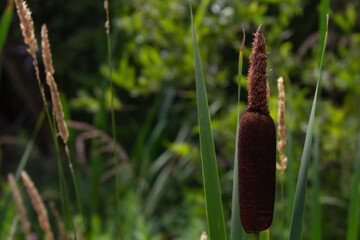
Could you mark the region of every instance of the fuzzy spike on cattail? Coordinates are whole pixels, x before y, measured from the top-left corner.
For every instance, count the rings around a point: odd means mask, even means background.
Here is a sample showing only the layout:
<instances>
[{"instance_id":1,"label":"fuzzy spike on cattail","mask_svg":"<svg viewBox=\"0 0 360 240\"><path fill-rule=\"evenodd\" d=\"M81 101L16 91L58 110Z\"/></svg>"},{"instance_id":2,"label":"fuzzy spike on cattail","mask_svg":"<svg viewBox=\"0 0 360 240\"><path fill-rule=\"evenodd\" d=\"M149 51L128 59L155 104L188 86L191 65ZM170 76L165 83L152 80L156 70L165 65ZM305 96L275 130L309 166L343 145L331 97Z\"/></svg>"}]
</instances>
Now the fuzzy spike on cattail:
<instances>
[{"instance_id":1,"label":"fuzzy spike on cattail","mask_svg":"<svg viewBox=\"0 0 360 240\"><path fill-rule=\"evenodd\" d=\"M267 103L267 89L265 39L260 25L256 32L250 59L251 64L248 75L248 106L240 121L238 148L238 178L239 206L241 223L247 233L255 233L269 228L272 222L273 215L275 194L276 150L276 135L275 126L273 120L269 114Z\"/></svg>"}]
</instances>

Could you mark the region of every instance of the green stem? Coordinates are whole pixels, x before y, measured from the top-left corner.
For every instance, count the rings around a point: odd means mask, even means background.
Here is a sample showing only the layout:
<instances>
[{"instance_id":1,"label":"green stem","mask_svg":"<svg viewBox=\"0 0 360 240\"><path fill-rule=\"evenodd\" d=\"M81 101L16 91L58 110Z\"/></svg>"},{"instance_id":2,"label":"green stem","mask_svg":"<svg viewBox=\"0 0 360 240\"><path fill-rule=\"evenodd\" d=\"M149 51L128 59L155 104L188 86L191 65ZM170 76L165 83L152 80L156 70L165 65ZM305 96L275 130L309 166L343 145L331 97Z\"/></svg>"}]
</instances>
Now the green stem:
<instances>
[{"instance_id":1,"label":"green stem","mask_svg":"<svg viewBox=\"0 0 360 240\"><path fill-rule=\"evenodd\" d=\"M118 223L119 235L119 239L121 239L121 224L120 209L119 188L118 166L118 159L116 147L117 146L116 133L115 117L114 104L114 91L112 81L112 64L111 51L110 30L110 21L109 10L108 6L105 8L106 12L106 20L108 24L106 33L107 39L107 51L108 55L109 75L110 86L111 96L111 118L112 124L113 146L113 150L115 166L115 185L116 203L117 211Z\"/></svg>"},{"instance_id":2,"label":"green stem","mask_svg":"<svg viewBox=\"0 0 360 240\"><path fill-rule=\"evenodd\" d=\"M259 240L260 238L260 232L256 232L252 234L253 236L253 240Z\"/></svg>"}]
</instances>

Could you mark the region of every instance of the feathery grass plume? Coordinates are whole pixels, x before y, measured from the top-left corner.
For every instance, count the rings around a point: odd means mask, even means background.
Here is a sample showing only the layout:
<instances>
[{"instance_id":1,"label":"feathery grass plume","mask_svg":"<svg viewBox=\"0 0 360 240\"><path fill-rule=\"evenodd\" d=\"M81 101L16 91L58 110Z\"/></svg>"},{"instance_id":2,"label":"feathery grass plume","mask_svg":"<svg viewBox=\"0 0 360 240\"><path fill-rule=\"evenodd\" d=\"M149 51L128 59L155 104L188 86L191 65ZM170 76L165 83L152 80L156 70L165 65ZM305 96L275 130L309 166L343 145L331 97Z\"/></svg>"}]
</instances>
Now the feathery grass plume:
<instances>
[{"instance_id":1,"label":"feathery grass plume","mask_svg":"<svg viewBox=\"0 0 360 240\"><path fill-rule=\"evenodd\" d=\"M8 181L10 186L12 190L12 193L16 208L19 215L20 219L23 229L26 239L26 240L30 240L31 239L30 234L30 227L31 227L30 223L27 218L26 214L26 210L19 190L15 181L14 176L11 172L9 175L8 173Z\"/></svg>"},{"instance_id":2,"label":"feathery grass plume","mask_svg":"<svg viewBox=\"0 0 360 240\"><path fill-rule=\"evenodd\" d=\"M27 5L26 1L20 0L15 0L16 7L17 9L17 13L19 17L20 21L20 24L25 43L28 45L28 51L31 55L35 55L36 51L38 50L38 46L36 38L35 39L34 26L33 21L31 16L31 12L27 6Z\"/></svg>"},{"instance_id":3,"label":"feathery grass plume","mask_svg":"<svg viewBox=\"0 0 360 240\"><path fill-rule=\"evenodd\" d=\"M276 135L275 126L272 118L270 117L267 104L267 84L266 69L265 38L260 25L256 32L250 57L250 67L248 77L248 106L240 121L238 148L238 157L239 165L238 178L240 219L244 229L248 233L257 233L270 227L272 222L274 206L275 193L276 151Z\"/></svg>"},{"instance_id":4,"label":"feathery grass plume","mask_svg":"<svg viewBox=\"0 0 360 240\"><path fill-rule=\"evenodd\" d=\"M63 222L61 218L60 214L56 208L54 202L50 202L50 207L51 211L55 217L58 229L59 234L57 239L60 240L67 240L67 236L64 223Z\"/></svg>"},{"instance_id":5,"label":"feathery grass plume","mask_svg":"<svg viewBox=\"0 0 360 240\"><path fill-rule=\"evenodd\" d=\"M49 222L47 211L40 195L34 184L28 174L24 171L22 171L21 175L26 188L31 200L33 206L36 212L37 212L38 218L39 223L44 232L45 232L46 240L54 240L54 238Z\"/></svg>"},{"instance_id":6,"label":"feathery grass plume","mask_svg":"<svg viewBox=\"0 0 360 240\"><path fill-rule=\"evenodd\" d=\"M201 236L200 240L207 240L208 238L208 237L205 231L203 231Z\"/></svg>"},{"instance_id":7,"label":"feathery grass plume","mask_svg":"<svg viewBox=\"0 0 360 240\"><path fill-rule=\"evenodd\" d=\"M111 35L110 34L110 25L108 17L109 15L109 4L108 0L104 0L104 6L106 13L107 19L105 23L105 27L107 36Z\"/></svg>"},{"instance_id":8,"label":"feathery grass plume","mask_svg":"<svg viewBox=\"0 0 360 240\"><path fill-rule=\"evenodd\" d=\"M10 233L8 237L8 240L13 240L15 236L18 222L19 220L19 215L15 215L15 216L12 222Z\"/></svg>"},{"instance_id":9,"label":"feathery grass plume","mask_svg":"<svg viewBox=\"0 0 360 240\"><path fill-rule=\"evenodd\" d=\"M48 32L46 24L43 24L42 27L41 32L42 40L41 44L42 48L42 55L44 63L46 73L50 72L53 75L55 72L52 61L52 57L50 45L48 37Z\"/></svg>"},{"instance_id":10,"label":"feathery grass plume","mask_svg":"<svg viewBox=\"0 0 360 240\"><path fill-rule=\"evenodd\" d=\"M49 40L48 39L48 32L45 23L42 27L41 35L42 37L42 54L44 65L45 65L46 81L50 89L53 107L55 112L56 120L58 127L60 135L65 145L67 144L68 139L69 135L66 123L64 119L64 115L57 86L53 76L54 72L55 72L53 66L52 61L52 57Z\"/></svg>"},{"instance_id":11,"label":"feathery grass plume","mask_svg":"<svg viewBox=\"0 0 360 240\"><path fill-rule=\"evenodd\" d=\"M280 172L282 177L284 176L284 172L287 166L287 158L284 151L284 148L286 144L286 140L287 136L286 136L285 115L285 96L283 78L281 77L277 79L278 85L279 96L278 101L278 133L281 138L279 142L278 140L277 147L280 157L280 164L276 162L276 168L281 171Z\"/></svg>"}]
</instances>

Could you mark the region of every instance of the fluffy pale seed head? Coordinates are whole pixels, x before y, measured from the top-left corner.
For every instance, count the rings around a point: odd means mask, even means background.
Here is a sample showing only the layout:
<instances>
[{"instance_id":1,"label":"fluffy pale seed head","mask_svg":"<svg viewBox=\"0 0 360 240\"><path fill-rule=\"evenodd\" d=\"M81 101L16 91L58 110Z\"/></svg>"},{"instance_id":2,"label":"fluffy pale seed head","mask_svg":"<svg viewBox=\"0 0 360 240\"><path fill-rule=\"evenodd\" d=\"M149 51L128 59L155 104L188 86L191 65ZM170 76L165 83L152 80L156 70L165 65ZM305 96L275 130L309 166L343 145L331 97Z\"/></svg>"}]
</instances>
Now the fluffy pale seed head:
<instances>
[{"instance_id":1,"label":"fluffy pale seed head","mask_svg":"<svg viewBox=\"0 0 360 240\"><path fill-rule=\"evenodd\" d=\"M15 181L13 174L10 173L8 176L8 181L11 188L13 197L17 211L19 215L20 219L24 232L26 239L28 240L32 239L30 237L30 223L27 218L26 214L26 210L19 190Z\"/></svg>"},{"instance_id":2,"label":"fluffy pale seed head","mask_svg":"<svg viewBox=\"0 0 360 240\"><path fill-rule=\"evenodd\" d=\"M208 238L208 237L205 231L203 231L201 236L200 240L207 240Z\"/></svg>"},{"instance_id":3,"label":"fluffy pale seed head","mask_svg":"<svg viewBox=\"0 0 360 240\"><path fill-rule=\"evenodd\" d=\"M52 61L52 57L50 45L48 37L48 31L46 26L45 23L42 27L41 33L42 39L41 46L42 44L42 55L46 74L51 72L52 76L55 72Z\"/></svg>"},{"instance_id":4,"label":"fluffy pale seed head","mask_svg":"<svg viewBox=\"0 0 360 240\"><path fill-rule=\"evenodd\" d=\"M53 107L55 112L56 120L61 138L62 138L66 146L68 139L69 135L67 125L64 119L64 114L63 112L59 94L57 86L53 76L49 71L46 75L46 81L50 88L51 95Z\"/></svg>"},{"instance_id":5,"label":"fluffy pale seed head","mask_svg":"<svg viewBox=\"0 0 360 240\"><path fill-rule=\"evenodd\" d=\"M106 13L107 19L105 23L106 34L109 36L110 34L110 30L109 15L109 4L108 0L104 0L104 6Z\"/></svg>"},{"instance_id":6,"label":"fluffy pale seed head","mask_svg":"<svg viewBox=\"0 0 360 240\"><path fill-rule=\"evenodd\" d=\"M31 16L31 12L27 6L27 5L26 1L22 0L15 0L16 7L17 9L17 13L19 17L20 21L20 24L25 43L28 45L28 52L32 55L34 55L38 49L38 46L36 38L35 39L34 26L33 21Z\"/></svg>"},{"instance_id":7,"label":"fluffy pale seed head","mask_svg":"<svg viewBox=\"0 0 360 240\"><path fill-rule=\"evenodd\" d=\"M278 102L278 133L280 137L280 141L278 141L277 146L279 152L280 158L280 163L281 164L277 163L277 169L281 171L282 173L283 174L287 166L287 157L286 157L284 148L286 144L286 140L287 138L286 134L285 117L285 95L283 79L281 76L277 81L278 83L278 89L279 93Z\"/></svg>"},{"instance_id":8,"label":"fluffy pale seed head","mask_svg":"<svg viewBox=\"0 0 360 240\"><path fill-rule=\"evenodd\" d=\"M250 63L251 63L248 75L248 104L247 111L258 111L263 113L268 114L267 97L267 85L266 68L267 64L266 59L267 59L265 51L265 38L262 32L262 26L260 25L255 34L255 38L253 42L253 46L250 57Z\"/></svg>"},{"instance_id":9,"label":"fluffy pale seed head","mask_svg":"<svg viewBox=\"0 0 360 240\"><path fill-rule=\"evenodd\" d=\"M26 188L31 200L33 208L34 208L38 216L38 220L41 227L45 233L46 239L47 240L54 240L54 237L52 232L51 229L48 217L47 211L44 204L42 199L37 189L28 174L24 171L22 171L21 175Z\"/></svg>"}]
</instances>

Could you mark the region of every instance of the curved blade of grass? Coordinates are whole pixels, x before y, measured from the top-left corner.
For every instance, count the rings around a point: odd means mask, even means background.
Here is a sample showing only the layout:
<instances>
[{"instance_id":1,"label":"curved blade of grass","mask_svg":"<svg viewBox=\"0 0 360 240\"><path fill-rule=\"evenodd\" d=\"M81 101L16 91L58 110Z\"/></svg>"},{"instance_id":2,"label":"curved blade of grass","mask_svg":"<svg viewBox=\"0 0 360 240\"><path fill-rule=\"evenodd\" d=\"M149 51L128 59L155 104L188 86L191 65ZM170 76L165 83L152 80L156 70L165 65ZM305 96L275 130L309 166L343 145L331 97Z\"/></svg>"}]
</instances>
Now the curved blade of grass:
<instances>
[{"instance_id":1,"label":"curved blade of grass","mask_svg":"<svg viewBox=\"0 0 360 240\"><path fill-rule=\"evenodd\" d=\"M0 23L0 55L2 52L3 46L5 42L8 32L11 21L12 14L13 10L13 2L12 0L8 0L8 2L2 17Z\"/></svg>"},{"instance_id":2,"label":"curved blade of grass","mask_svg":"<svg viewBox=\"0 0 360 240\"><path fill-rule=\"evenodd\" d=\"M355 162L355 166L353 184L350 202L349 209L347 233L347 240L354 240L358 239L359 223L359 210L360 194L359 190L360 176L360 136L358 145L356 158Z\"/></svg>"},{"instance_id":3,"label":"curved blade of grass","mask_svg":"<svg viewBox=\"0 0 360 240\"><path fill-rule=\"evenodd\" d=\"M313 154L313 159L314 157L312 172L313 170L313 178L312 197L311 220L311 229L312 239L314 240L318 240L322 239L321 236L321 208L319 198L320 193L319 172L319 160L320 130L318 121L317 121L315 130Z\"/></svg>"},{"instance_id":4,"label":"curved blade of grass","mask_svg":"<svg viewBox=\"0 0 360 240\"><path fill-rule=\"evenodd\" d=\"M191 4L190 5L191 19L194 51L195 65L196 90L200 138L201 157L206 207L209 236L211 240L225 240L226 236L223 212L217 166L216 158L211 125L204 79L202 69L196 37L192 11Z\"/></svg>"},{"instance_id":5,"label":"curved blade of grass","mask_svg":"<svg viewBox=\"0 0 360 240\"><path fill-rule=\"evenodd\" d=\"M304 213L305 199L306 191L306 187L310 157L311 148L312 142L312 136L315 113L318 91L321 86L322 74L322 68L324 55L328 33L328 27L326 27L326 30L319 67L319 75L317 81L316 89L313 102L306 135L299 173L298 180L296 188L295 199L292 216L291 222L290 235L289 240L300 240L302 235L302 230ZM328 14L327 19L326 25L328 26Z\"/></svg>"},{"instance_id":6,"label":"curved blade of grass","mask_svg":"<svg viewBox=\"0 0 360 240\"><path fill-rule=\"evenodd\" d=\"M231 225L231 240L237 240L242 239L243 233L243 228L241 224L239 211L238 188L238 137L239 131L240 111L239 107L240 101L241 85L241 81L243 62L243 52L245 41L245 32L243 29L243 37L239 55L238 72L238 85L237 116L237 122L235 147L234 162L233 186L232 197L232 202Z\"/></svg>"}]
</instances>

